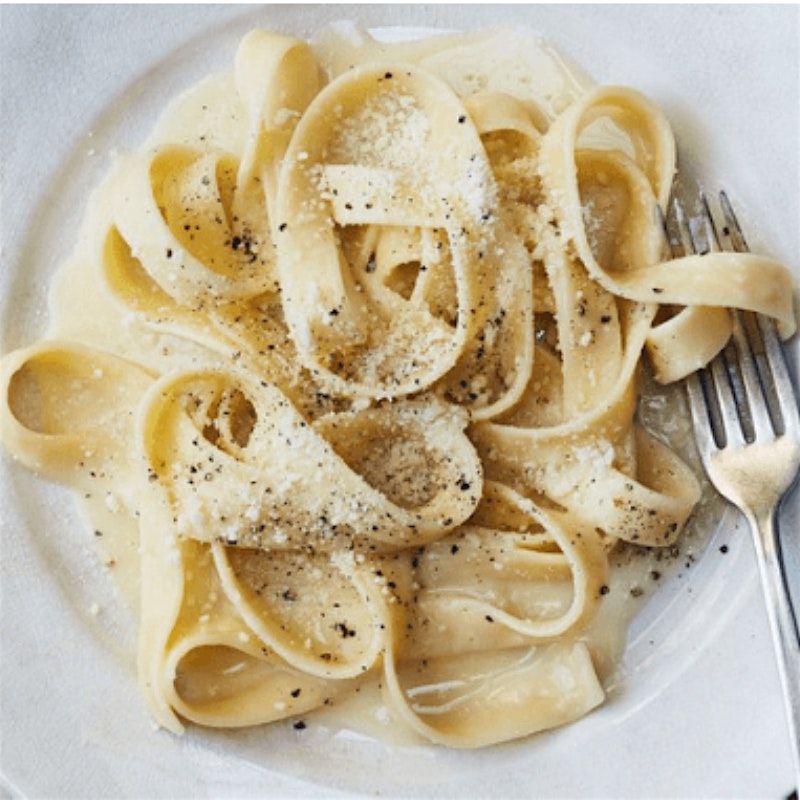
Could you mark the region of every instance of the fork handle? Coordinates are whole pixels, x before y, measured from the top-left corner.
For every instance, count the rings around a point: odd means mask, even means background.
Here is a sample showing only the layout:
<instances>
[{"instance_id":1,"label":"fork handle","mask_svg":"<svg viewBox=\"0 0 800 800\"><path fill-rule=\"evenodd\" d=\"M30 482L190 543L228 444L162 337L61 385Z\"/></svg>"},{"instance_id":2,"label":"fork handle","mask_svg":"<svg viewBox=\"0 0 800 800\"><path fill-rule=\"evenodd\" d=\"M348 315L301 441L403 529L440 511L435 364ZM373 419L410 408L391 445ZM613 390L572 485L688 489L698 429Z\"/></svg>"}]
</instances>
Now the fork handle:
<instances>
[{"instance_id":1,"label":"fork handle","mask_svg":"<svg viewBox=\"0 0 800 800\"><path fill-rule=\"evenodd\" d=\"M777 535L777 508L773 508L758 514L747 514L752 531L769 622L772 634L778 668L784 691L784 697L793 756L797 785L800 786L800 644L798 628L790 598Z\"/></svg>"}]
</instances>

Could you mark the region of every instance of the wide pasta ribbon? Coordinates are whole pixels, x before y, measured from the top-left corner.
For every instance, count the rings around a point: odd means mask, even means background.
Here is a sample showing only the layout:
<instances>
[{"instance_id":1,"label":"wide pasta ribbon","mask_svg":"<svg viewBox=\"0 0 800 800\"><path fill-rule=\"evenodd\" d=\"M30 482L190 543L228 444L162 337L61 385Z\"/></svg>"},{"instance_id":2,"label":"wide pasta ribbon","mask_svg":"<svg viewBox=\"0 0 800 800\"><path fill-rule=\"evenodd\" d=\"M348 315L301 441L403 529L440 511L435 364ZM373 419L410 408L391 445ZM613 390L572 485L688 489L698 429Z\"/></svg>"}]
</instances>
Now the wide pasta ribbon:
<instances>
[{"instance_id":1,"label":"wide pasta ribbon","mask_svg":"<svg viewBox=\"0 0 800 800\"><path fill-rule=\"evenodd\" d=\"M103 242L96 243L97 261L102 283L115 303L143 319L148 327L155 332L188 340L200 345L207 353L206 359L237 364L278 384L307 417L313 418L342 407L342 403L321 390L298 362L296 352L283 319L283 313L278 295L270 292L234 302L215 303L200 301L197 307L183 306L153 280L142 261L134 257L131 247L115 227L110 226Z\"/></svg>"},{"instance_id":2,"label":"wide pasta ribbon","mask_svg":"<svg viewBox=\"0 0 800 800\"><path fill-rule=\"evenodd\" d=\"M445 397L469 408L473 420L491 419L507 410L518 400L530 377L533 366L533 287L534 269L531 256L525 246L528 225L526 216L537 189L533 165L541 134L537 125L546 130L547 118L533 102L525 103L502 93L485 92L469 97L465 106L486 150L498 190L497 209L491 213L496 217L497 255L496 266L489 277L493 289L480 301L486 310L484 325L470 342L454 367L438 384ZM422 292L431 292L442 286L441 275L430 269L417 284Z\"/></svg>"},{"instance_id":3,"label":"wide pasta ribbon","mask_svg":"<svg viewBox=\"0 0 800 800\"><path fill-rule=\"evenodd\" d=\"M383 652L386 636L384 600L367 567L357 564L352 553L309 555L308 551L270 553L246 551L217 543L212 546L214 561L223 589L241 617L268 647L293 667L306 673L339 680L359 676L371 669Z\"/></svg>"},{"instance_id":4,"label":"wide pasta ribbon","mask_svg":"<svg viewBox=\"0 0 800 800\"><path fill-rule=\"evenodd\" d=\"M472 526L467 526L426 548L418 560L417 581L425 588L418 599L426 612L440 618L444 615L481 630L488 624L503 626L527 639L544 640L554 639L576 629L593 616L600 589L606 578L605 547L593 528L556 511L546 512L506 487L502 487L530 520L542 530L550 547L543 550L541 538L515 530L508 531ZM564 592L572 582L571 598ZM548 595L547 588L553 588L552 596Z\"/></svg>"},{"instance_id":5,"label":"wide pasta ribbon","mask_svg":"<svg viewBox=\"0 0 800 800\"><path fill-rule=\"evenodd\" d=\"M386 659L384 696L391 711L396 717L429 741L455 748L477 748L525 736L570 722L583 716L603 701L604 693L597 679L588 649L583 643L575 643L462 654L399 666L389 654Z\"/></svg>"},{"instance_id":6,"label":"wide pasta ribbon","mask_svg":"<svg viewBox=\"0 0 800 800\"><path fill-rule=\"evenodd\" d=\"M253 31L241 42L236 61L236 84L249 119L249 130L241 157L217 150L162 144L152 152L123 159L103 192L109 199L107 234L95 246L101 282L115 303L143 318L154 331L189 339L229 360L243 359L251 370L275 380L310 417L337 407L302 368L283 319L274 261L274 203L279 165L297 121L319 86L316 67L305 42L263 31Z\"/></svg>"},{"instance_id":7,"label":"wide pasta ribbon","mask_svg":"<svg viewBox=\"0 0 800 800\"><path fill-rule=\"evenodd\" d=\"M157 487L150 486L148 502L143 505L141 552L142 600L139 633L138 673L143 692L157 723L177 733L184 729L178 716L200 724L215 727L237 727L271 722L314 709L348 688L347 681L331 682L312 670L297 670L286 662L244 621L238 600L232 600L215 568L215 560L208 545L176 537L168 508Z\"/></svg>"},{"instance_id":8,"label":"wide pasta ribbon","mask_svg":"<svg viewBox=\"0 0 800 800\"><path fill-rule=\"evenodd\" d=\"M278 388L241 372L210 370L164 376L144 398L140 434L152 475L167 487L180 535L204 541L219 540L248 547L282 550L308 546L325 550L339 548L354 540L382 549L404 548L436 539L471 516L481 494L482 470L474 449L462 431L466 423L463 413L432 398L325 417L310 426Z\"/></svg>"},{"instance_id":9,"label":"wide pasta ribbon","mask_svg":"<svg viewBox=\"0 0 800 800\"><path fill-rule=\"evenodd\" d=\"M583 627L594 614L606 576L605 544L595 530L560 512L546 511L505 486L488 483L486 497L473 520L492 527L467 526L437 542L415 551L410 572L384 559L379 573L389 577L398 601L391 616L391 637L384 660L384 698L392 714L430 741L457 747L477 747L526 735L574 719L602 701L603 695L587 647L578 640Z\"/></svg>"},{"instance_id":10,"label":"wide pasta ribbon","mask_svg":"<svg viewBox=\"0 0 800 800\"><path fill-rule=\"evenodd\" d=\"M656 204L665 212L675 167L675 142L665 116L636 91L617 87L602 87L584 96L556 119L542 141L540 171L565 242L572 246L593 280L612 294L632 300L699 307L721 306L751 310L776 318L784 337L795 331L791 278L786 268L769 258L745 253L713 253L661 262L661 230L656 217ZM705 328L718 351L730 335L722 314L714 308L701 313L695 308L690 317L672 322L672 330L660 331L655 343L656 362L663 380L678 378L696 368L696 361L679 345L674 354L668 353L678 328L686 336ZM592 149L593 125L610 122L616 129L614 149Z\"/></svg>"},{"instance_id":11,"label":"wide pasta ribbon","mask_svg":"<svg viewBox=\"0 0 800 800\"><path fill-rule=\"evenodd\" d=\"M333 391L351 396L392 397L425 389L454 366L468 342L484 325L486 314L481 300L494 259L491 227L486 225L494 203L495 187L483 148L462 104L448 88L425 73L402 66L354 70L333 82L318 95L297 127L281 174L277 205L280 221L277 242L282 296L287 322L302 360L320 382ZM453 327L419 304L387 301L386 295L370 294L361 273L371 268L367 259L360 264L349 264L338 240L349 227L368 225L402 226L445 231L457 302Z\"/></svg>"},{"instance_id":12,"label":"wide pasta ribbon","mask_svg":"<svg viewBox=\"0 0 800 800\"><path fill-rule=\"evenodd\" d=\"M277 173L297 122L320 89L319 68L307 44L299 40L262 30L253 30L243 38L237 51L235 63L236 87L248 113L249 131L237 176L237 191L247 192L253 183L260 183L273 228L275 224L274 216L275 194L277 187Z\"/></svg>"},{"instance_id":13,"label":"wide pasta ribbon","mask_svg":"<svg viewBox=\"0 0 800 800\"><path fill-rule=\"evenodd\" d=\"M133 442L135 412L139 400L154 381L154 376L149 370L104 352L73 343L60 341L43 341L30 347L14 351L3 359L0 368L0 436L10 451L30 469L53 480L86 491L112 480L125 480L135 468L129 457L129 445Z\"/></svg>"},{"instance_id":14,"label":"wide pasta ribbon","mask_svg":"<svg viewBox=\"0 0 800 800\"><path fill-rule=\"evenodd\" d=\"M513 410L503 422L478 424L471 430L471 437L481 455L488 477L511 486L523 494L540 492L582 519L614 537L642 544L661 546L673 542L699 498L699 485L690 470L667 448L633 425L636 395L636 369L643 344L649 330L654 309L643 306L630 306L624 317L626 352L612 387L599 401L559 424L528 428L529 413L524 415L517 425ZM636 459L625 468L625 444L633 431ZM534 397L524 397L522 405L537 402Z\"/></svg>"}]
</instances>

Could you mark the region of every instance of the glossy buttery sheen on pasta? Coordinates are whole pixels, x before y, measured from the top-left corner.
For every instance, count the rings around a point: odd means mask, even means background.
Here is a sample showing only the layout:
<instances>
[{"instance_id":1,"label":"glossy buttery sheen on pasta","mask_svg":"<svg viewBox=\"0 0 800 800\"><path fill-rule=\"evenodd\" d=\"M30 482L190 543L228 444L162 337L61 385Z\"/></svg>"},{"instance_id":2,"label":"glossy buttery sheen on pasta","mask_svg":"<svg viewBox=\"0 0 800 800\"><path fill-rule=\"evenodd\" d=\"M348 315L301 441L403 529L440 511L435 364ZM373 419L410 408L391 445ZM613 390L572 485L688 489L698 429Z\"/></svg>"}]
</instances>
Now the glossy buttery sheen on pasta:
<instances>
[{"instance_id":1,"label":"glossy buttery sheen on pasta","mask_svg":"<svg viewBox=\"0 0 800 800\"><path fill-rule=\"evenodd\" d=\"M622 87L591 87L530 35L495 31L386 47L357 31L334 27L313 44L257 29L241 40L233 74L211 77L173 103L142 150L119 159L91 200L79 244L54 288L50 336L2 359L2 440L21 463L93 500L89 512L116 554L117 572L138 573L140 624L138 671L142 689L156 722L178 733L186 720L206 726L245 726L295 717L379 688L393 724L450 747L479 747L577 720L604 700L598 673L609 645L597 633L610 556L622 541L659 549L674 542L700 497L698 481L683 460L635 421L643 354L660 382L675 382L715 356L730 335L729 307L753 309L776 319L784 336L794 331L789 275L778 263L755 255L716 254L668 260L655 210L667 203L675 169L675 144L665 117L639 93Z\"/></svg>"}]
</instances>

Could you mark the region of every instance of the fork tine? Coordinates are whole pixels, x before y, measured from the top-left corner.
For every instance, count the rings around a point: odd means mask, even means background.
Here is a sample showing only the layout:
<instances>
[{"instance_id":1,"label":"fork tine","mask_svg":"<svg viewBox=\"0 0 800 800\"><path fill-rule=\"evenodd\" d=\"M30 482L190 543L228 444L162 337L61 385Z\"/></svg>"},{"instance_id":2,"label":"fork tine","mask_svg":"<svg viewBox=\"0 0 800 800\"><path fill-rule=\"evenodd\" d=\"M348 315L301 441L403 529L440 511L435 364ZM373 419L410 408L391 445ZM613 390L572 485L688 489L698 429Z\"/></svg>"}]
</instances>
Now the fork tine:
<instances>
[{"instance_id":1,"label":"fork tine","mask_svg":"<svg viewBox=\"0 0 800 800\"><path fill-rule=\"evenodd\" d=\"M700 456L704 460L723 443L721 428L702 383L709 384L709 376L705 374L705 370L700 370L687 376L685 383L695 439ZM679 258L690 253L692 246L687 235L688 228L682 206L677 197L673 195L669 205L667 218L663 218L665 232L671 253L673 258Z\"/></svg>"},{"instance_id":2,"label":"fork tine","mask_svg":"<svg viewBox=\"0 0 800 800\"><path fill-rule=\"evenodd\" d=\"M732 309L733 325L733 346L729 345L722 354L740 413L739 417L746 441L772 436L772 427L761 384L756 369L754 357L743 324L742 313L737 309ZM703 212L710 234L711 251L718 252L724 249L720 232L706 195L702 192L700 198ZM727 223L727 235L735 248L736 244L730 232L733 227L741 234L738 220L734 219ZM729 216L725 212L726 222Z\"/></svg>"},{"instance_id":3,"label":"fork tine","mask_svg":"<svg viewBox=\"0 0 800 800\"><path fill-rule=\"evenodd\" d=\"M766 353L766 358L775 388L775 393L781 419L775 427L782 428L779 432L790 431L796 433L800 432L800 417L792 383L788 370L784 351L776 331L774 322L770 319L759 316L758 322Z\"/></svg>"},{"instance_id":4,"label":"fork tine","mask_svg":"<svg viewBox=\"0 0 800 800\"><path fill-rule=\"evenodd\" d=\"M727 445L741 446L745 442L743 427L738 410L738 405L734 396L731 377L725 361L724 351L711 362L710 369L713 376L713 383L717 393L719 411L722 421Z\"/></svg>"},{"instance_id":5,"label":"fork tine","mask_svg":"<svg viewBox=\"0 0 800 800\"><path fill-rule=\"evenodd\" d=\"M706 194L701 192L700 199L704 218L706 221L707 227L711 234L709 241L712 251L721 251L723 248L717 225L709 204Z\"/></svg>"},{"instance_id":6,"label":"fork tine","mask_svg":"<svg viewBox=\"0 0 800 800\"><path fill-rule=\"evenodd\" d=\"M748 347L759 370L760 383L766 403L771 407L775 431L779 433L785 430L800 431L800 416L791 379L789 374L784 352L773 320L762 315L747 314L753 324L747 326L745 317L741 312L737 312L740 323L739 328L743 341L743 347ZM729 228L734 249L738 252L747 252L749 249L737 217L726 192L721 191L719 196L726 222ZM764 354L766 365L758 364L753 347L753 339L746 336L748 327L753 336L760 336L760 344ZM759 409L762 414L766 413L763 404ZM757 403L751 403L751 407L757 407Z\"/></svg>"},{"instance_id":7,"label":"fork tine","mask_svg":"<svg viewBox=\"0 0 800 800\"><path fill-rule=\"evenodd\" d=\"M731 377L720 354L704 369L695 374L696 382L687 382L696 434L698 417L703 418L695 408L702 396L707 413L707 421L704 427L711 426L711 433L720 449L730 445L741 446L745 441L733 390ZM705 247L701 247L698 238L699 232L697 228L688 224L681 204L676 199L674 206L678 226L688 237L690 251L695 254L703 253L715 248L719 240L704 197L701 195L701 202L705 212L702 217L703 224L708 230L706 236L708 240ZM704 431L703 436L708 437L708 433Z\"/></svg>"},{"instance_id":8,"label":"fork tine","mask_svg":"<svg viewBox=\"0 0 800 800\"><path fill-rule=\"evenodd\" d=\"M696 255L704 255L704 248L702 247L698 237L698 230L696 226L692 226L686 219L682 206L679 204L682 219L681 222L688 236L690 251L691 252Z\"/></svg>"},{"instance_id":9,"label":"fork tine","mask_svg":"<svg viewBox=\"0 0 800 800\"><path fill-rule=\"evenodd\" d=\"M720 203L734 248L737 252L745 252L749 250L747 243L742 230L726 192L723 189L719 194Z\"/></svg>"},{"instance_id":10,"label":"fork tine","mask_svg":"<svg viewBox=\"0 0 800 800\"><path fill-rule=\"evenodd\" d=\"M700 456L704 459L712 452L718 449L718 443L714 435L714 427L711 412L706 400L699 371L689 375L685 380L695 439Z\"/></svg>"},{"instance_id":11,"label":"fork tine","mask_svg":"<svg viewBox=\"0 0 800 800\"><path fill-rule=\"evenodd\" d=\"M733 337L738 357L739 367L749 411L750 422L752 423L754 438L757 439L771 436L773 427L770 418L766 396L757 373L754 356L744 328L742 313L738 310L733 310Z\"/></svg>"},{"instance_id":12,"label":"fork tine","mask_svg":"<svg viewBox=\"0 0 800 800\"><path fill-rule=\"evenodd\" d=\"M672 206L672 217L675 223L676 237L670 237L670 245L674 256L677 257L688 254L692 251L692 244L688 235L688 227L682 205L677 197L673 197Z\"/></svg>"}]
</instances>

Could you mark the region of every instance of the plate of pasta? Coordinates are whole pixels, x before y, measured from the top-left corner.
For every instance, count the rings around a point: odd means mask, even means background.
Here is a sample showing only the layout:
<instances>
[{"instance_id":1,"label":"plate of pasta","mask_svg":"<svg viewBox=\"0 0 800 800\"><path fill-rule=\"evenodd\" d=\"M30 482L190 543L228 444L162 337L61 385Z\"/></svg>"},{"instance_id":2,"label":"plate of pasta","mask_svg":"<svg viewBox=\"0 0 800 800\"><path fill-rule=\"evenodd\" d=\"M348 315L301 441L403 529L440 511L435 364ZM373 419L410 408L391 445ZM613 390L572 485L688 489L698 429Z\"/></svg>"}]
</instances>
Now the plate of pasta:
<instances>
[{"instance_id":1,"label":"plate of pasta","mask_svg":"<svg viewBox=\"0 0 800 800\"><path fill-rule=\"evenodd\" d=\"M703 642L738 609L722 600L735 562L746 572L746 553L724 560L734 520L706 482L695 453L680 381L713 358L731 336L730 307L772 316L785 339L795 334L794 277L784 262L762 254L722 253L673 257L662 227L681 154L681 175L695 167L660 106L636 87L598 81L540 34L509 25L452 33L333 22L304 37L257 14L206 34L149 68L155 93L127 90L92 124L90 149L120 146L102 166L75 155L61 169L55 204L30 223L29 241L46 228L59 264L49 276L47 326L13 302L45 294L22 273L2 286L10 324L0 363L0 438L7 452L2 487L39 552L28 581L46 564L51 582L37 602L74 619L66 637L91 655L65 679L76 703L90 709L79 729L96 751L92 793L158 793L192 793L198 785L155 764L204 764L202 774L231 769L209 792L243 794L262 792L264 774L283 775L278 793L344 791L434 795L442 783L512 786L506 771L549 757L570 765L610 725L630 725L619 746L637 734L635 708L666 692ZM558 791L625 791L625 785L583 775ZM546 794L556 783L525 772L528 786ZM138 754L142 763L119 774L115 765ZM121 720L136 733L128 740L112 734ZM78 188L85 199L64 227Z\"/></svg>"}]
</instances>

